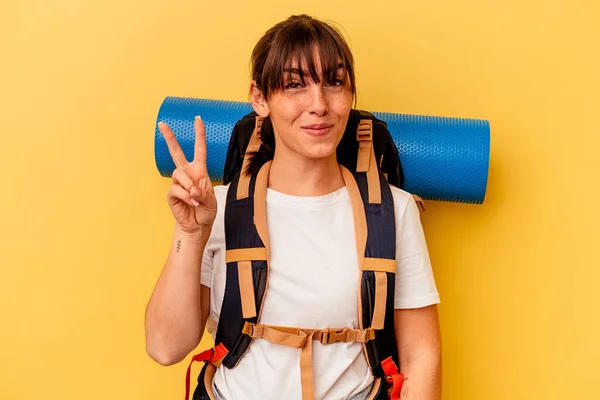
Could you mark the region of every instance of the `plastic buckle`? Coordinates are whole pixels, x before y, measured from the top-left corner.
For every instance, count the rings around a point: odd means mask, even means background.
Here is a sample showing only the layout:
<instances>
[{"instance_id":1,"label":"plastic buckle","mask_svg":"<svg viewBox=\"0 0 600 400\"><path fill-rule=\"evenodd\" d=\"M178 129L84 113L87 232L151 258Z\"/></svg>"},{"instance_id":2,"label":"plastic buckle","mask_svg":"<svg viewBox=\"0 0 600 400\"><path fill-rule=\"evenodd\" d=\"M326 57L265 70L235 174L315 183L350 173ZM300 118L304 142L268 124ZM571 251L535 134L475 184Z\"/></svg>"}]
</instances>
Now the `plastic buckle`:
<instances>
[{"instance_id":1,"label":"plastic buckle","mask_svg":"<svg viewBox=\"0 0 600 400\"><path fill-rule=\"evenodd\" d=\"M358 127L356 134L356 140L360 142L361 141L372 141L372 120L361 120Z\"/></svg>"},{"instance_id":2,"label":"plastic buckle","mask_svg":"<svg viewBox=\"0 0 600 400\"><path fill-rule=\"evenodd\" d=\"M337 342L346 342L347 336L348 328L341 329L331 329L323 332L320 343L324 344L329 344Z\"/></svg>"}]
</instances>

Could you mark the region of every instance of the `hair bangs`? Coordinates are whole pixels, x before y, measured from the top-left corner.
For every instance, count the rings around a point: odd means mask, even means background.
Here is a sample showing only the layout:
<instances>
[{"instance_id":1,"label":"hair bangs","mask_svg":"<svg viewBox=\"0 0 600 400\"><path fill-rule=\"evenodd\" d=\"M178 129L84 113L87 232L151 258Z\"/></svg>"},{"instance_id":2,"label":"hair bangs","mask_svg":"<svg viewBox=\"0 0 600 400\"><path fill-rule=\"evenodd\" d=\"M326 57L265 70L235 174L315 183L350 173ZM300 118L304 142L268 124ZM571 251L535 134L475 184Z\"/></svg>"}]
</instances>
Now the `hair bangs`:
<instances>
[{"instance_id":1,"label":"hair bangs","mask_svg":"<svg viewBox=\"0 0 600 400\"><path fill-rule=\"evenodd\" d=\"M349 79L352 92L355 95L355 89L352 54L339 33L333 28L325 24L318 24L311 21L301 20L287 26L278 33L273 42L266 59L262 73L260 87L267 99L270 93L284 89L286 76L291 73L297 74L303 84L307 78L318 84L323 80L327 83L334 82L340 79L345 83ZM339 74L339 69L343 69L343 74Z\"/></svg>"}]
</instances>

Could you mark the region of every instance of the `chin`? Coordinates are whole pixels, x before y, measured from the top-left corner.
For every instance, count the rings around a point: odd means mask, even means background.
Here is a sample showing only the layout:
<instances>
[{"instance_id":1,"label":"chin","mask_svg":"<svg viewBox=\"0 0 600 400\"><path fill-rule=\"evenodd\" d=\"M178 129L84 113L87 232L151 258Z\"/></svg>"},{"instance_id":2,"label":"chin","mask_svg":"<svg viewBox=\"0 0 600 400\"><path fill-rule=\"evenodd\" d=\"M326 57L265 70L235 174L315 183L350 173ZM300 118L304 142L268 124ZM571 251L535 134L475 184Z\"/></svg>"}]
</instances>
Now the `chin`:
<instances>
[{"instance_id":1,"label":"chin","mask_svg":"<svg viewBox=\"0 0 600 400\"><path fill-rule=\"evenodd\" d=\"M322 159L331 157L336 155L337 145L331 144L321 144L319 145L314 145L307 149L303 152L306 157L312 159Z\"/></svg>"}]
</instances>

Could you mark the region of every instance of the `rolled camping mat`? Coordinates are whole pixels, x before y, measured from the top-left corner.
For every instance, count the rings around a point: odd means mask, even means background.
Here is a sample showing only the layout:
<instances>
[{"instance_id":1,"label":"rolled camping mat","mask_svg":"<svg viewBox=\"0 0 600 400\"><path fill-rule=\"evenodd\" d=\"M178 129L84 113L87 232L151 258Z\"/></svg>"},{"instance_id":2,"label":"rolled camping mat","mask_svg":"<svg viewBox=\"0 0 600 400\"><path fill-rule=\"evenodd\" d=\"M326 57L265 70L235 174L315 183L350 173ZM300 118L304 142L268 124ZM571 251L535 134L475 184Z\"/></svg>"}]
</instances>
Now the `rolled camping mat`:
<instances>
[{"instance_id":1,"label":"rolled camping mat","mask_svg":"<svg viewBox=\"0 0 600 400\"><path fill-rule=\"evenodd\" d=\"M382 112L371 112L378 118L386 122L398 150L405 178L404 190L430 200L470 203L482 203L485 197L489 168L490 134L489 122L485 120L412 115ZM200 115L205 123L207 139L207 169L213 182L222 182L225 159L233 126L245 115L252 111L251 103L176 97L167 97L161 105L156 122L163 121L171 127L188 160L193 160L195 135L193 124L196 115ZM161 176L170 177L175 167L165 141L155 124L155 160Z\"/></svg>"}]
</instances>

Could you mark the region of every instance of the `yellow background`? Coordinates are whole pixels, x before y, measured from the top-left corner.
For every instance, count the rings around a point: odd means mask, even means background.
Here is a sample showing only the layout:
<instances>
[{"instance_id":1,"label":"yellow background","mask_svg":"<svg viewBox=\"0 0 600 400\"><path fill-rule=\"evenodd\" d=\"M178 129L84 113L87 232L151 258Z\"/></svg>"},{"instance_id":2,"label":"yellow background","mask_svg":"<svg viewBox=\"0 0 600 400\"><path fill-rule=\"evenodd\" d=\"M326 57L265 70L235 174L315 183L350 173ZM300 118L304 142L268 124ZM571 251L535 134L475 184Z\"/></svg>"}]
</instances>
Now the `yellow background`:
<instances>
[{"instance_id":1,"label":"yellow background","mask_svg":"<svg viewBox=\"0 0 600 400\"><path fill-rule=\"evenodd\" d=\"M247 101L248 61L252 47L266 29L291 14L304 12L339 23L348 35L356 60L360 107L367 110L487 119L492 127L491 167L486 201L482 206L429 202L423 220L442 302L440 307L443 338L444 400L547 399L600 399L600 302L599 209L597 202L600 167L598 148L600 8L596 0L470 1L266 2L174 2L149 0L2 1L0 88L0 169L3 173L0 201L0 315L0 399L181 399L187 360L171 368L160 367L145 354L143 322L144 308L168 252L174 222L165 200L170 181L159 176L153 160L154 119L165 95Z\"/></svg>"}]
</instances>

